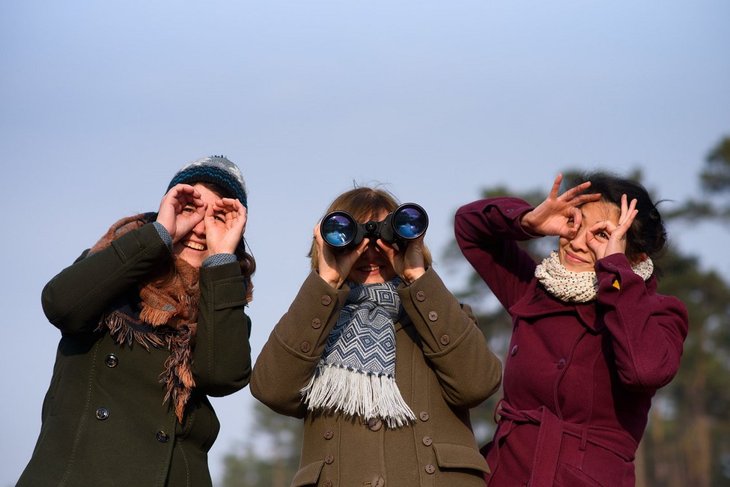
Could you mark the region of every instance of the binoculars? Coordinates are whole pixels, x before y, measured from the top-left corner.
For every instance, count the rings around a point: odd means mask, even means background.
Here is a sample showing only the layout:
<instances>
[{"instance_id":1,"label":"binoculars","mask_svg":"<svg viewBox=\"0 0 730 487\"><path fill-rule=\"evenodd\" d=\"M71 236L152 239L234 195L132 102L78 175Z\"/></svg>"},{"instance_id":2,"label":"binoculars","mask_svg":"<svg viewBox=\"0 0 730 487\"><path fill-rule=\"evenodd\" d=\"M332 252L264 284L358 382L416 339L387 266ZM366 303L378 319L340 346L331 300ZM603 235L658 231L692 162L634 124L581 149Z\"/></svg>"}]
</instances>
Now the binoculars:
<instances>
[{"instance_id":1,"label":"binoculars","mask_svg":"<svg viewBox=\"0 0 730 487\"><path fill-rule=\"evenodd\" d=\"M388 214L384 220L379 222L369 221L365 223L358 223L349 213L342 211L334 211L326 215L323 219L320 226L320 232L325 243L336 249L352 248L360 244L364 238L368 238L373 242L379 238L387 243L392 244L406 245L408 241L416 239L425 233L428 226L428 217L425 210L420 206L414 203L406 203L401 205L392 212Z\"/></svg>"}]
</instances>

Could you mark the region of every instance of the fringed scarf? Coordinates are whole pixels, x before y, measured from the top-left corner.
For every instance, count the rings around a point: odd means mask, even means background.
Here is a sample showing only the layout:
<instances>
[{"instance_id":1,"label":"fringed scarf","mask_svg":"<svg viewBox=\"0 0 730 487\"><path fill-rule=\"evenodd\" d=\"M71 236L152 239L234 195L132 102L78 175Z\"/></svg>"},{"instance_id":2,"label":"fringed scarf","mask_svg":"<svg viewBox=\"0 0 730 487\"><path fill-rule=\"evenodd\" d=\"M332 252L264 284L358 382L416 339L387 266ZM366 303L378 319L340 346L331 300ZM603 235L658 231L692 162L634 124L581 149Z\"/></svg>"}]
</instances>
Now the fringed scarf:
<instances>
[{"instance_id":1,"label":"fringed scarf","mask_svg":"<svg viewBox=\"0 0 730 487\"><path fill-rule=\"evenodd\" d=\"M154 348L167 348L170 352L160 376L160 383L166 387L163 403L169 402L174 409L178 421L182 422L185 408L195 384L191 369L192 345L196 332L199 297L199 271L182 259L173 258L173 271L155 275L139 286L139 309L134 309L128 305L113 310L102 317L97 328L100 332L107 329L117 344L131 346L135 342L147 350ZM92 249L91 254L109 246L113 240L150 222L150 214L142 214L122 219L114 224Z\"/></svg>"},{"instance_id":2,"label":"fringed scarf","mask_svg":"<svg viewBox=\"0 0 730 487\"><path fill-rule=\"evenodd\" d=\"M555 297L564 302L585 303L596 299L598 285L596 273L592 271L580 272L572 272L565 268L560 261L558 253L554 251L538 265L535 271L535 276L546 290ZM632 267L632 270L646 281L650 278L654 269L652 260L648 258Z\"/></svg>"},{"instance_id":3,"label":"fringed scarf","mask_svg":"<svg viewBox=\"0 0 730 487\"><path fill-rule=\"evenodd\" d=\"M324 352L310 382L300 391L310 411L320 410L341 413L347 416L358 416L366 420L380 418L391 428L402 427L415 420L415 416L402 397L395 380L395 368L396 350L394 323L402 313L401 303L396 288L400 281L396 280L380 284L353 285L337 322L329 336Z\"/></svg>"}]
</instances>

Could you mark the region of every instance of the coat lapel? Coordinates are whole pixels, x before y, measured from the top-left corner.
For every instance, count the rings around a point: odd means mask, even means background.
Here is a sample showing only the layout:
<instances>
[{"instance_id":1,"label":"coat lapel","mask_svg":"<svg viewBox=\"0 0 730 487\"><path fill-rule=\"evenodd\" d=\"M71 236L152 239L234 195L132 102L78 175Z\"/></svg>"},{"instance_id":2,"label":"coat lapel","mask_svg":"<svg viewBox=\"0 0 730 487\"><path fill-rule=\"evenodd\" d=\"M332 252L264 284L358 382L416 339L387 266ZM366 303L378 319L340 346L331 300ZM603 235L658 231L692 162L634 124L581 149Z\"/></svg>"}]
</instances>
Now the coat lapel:
<instances>
[{"instance_id":1,"label":"coat lapel","mask_svg":"<svg viewBox=\"0 0 730 487\"><path fill-rule=\"evenodd\" d=\"M525 297L510 307L509 312L514 318L523 320L529 323L534 321L534 318L542 318L553 315L569 315L578 318L582 325L594 334L598 334L605 328L601 320L597 320L595 301L587 303L565 303L555 298L544 290L541 286L533 284L532 289Z\"/></svg>"}]
</instances>

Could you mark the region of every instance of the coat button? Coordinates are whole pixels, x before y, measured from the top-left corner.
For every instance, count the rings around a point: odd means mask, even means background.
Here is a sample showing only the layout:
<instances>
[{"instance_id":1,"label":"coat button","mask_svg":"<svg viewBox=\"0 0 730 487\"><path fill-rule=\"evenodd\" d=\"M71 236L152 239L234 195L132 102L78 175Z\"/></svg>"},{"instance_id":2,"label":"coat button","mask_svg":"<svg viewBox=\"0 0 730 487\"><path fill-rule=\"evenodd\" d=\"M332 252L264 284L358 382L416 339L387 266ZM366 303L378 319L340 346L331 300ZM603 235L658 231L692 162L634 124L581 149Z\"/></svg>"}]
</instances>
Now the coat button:
<instances>
[{"instance_id":1,"label":"coat button","mask_svg":"<svg viewBox=\"0 0 730 487\"><path fill-rule=\"evenodd\" d=\"M161 430L156 433L156 437L157 441L161 443L165 443L169 441L169 435L165 432Z\"/></svg>"},{"instance_id":2,"label":"coat button","mask_svg":"<svg viewBox=\"0 0 730 487\"><path fill-rule=\"evenodd\" d=\"M441 344L445 346L449 344L450 342L450 337L447 335L442 335L440 339Z\"/></svg>"},{"instance_id":3,"label":"coat button","mask_svg":"<svg viewBox=\"0 0 730 487\"><path fill-rule=\"evenodd\" d=\"M519 347L518 345L514 345L511 350L510 353L511 356L515 356L517 353L519 349Z\"/></svg>"},{"instance_id":4,"label":"coat button","mask_svg":"<svg viewBox=\"0 0 730 487\"><path fill-rule=\"evenodd\" d=\"M423 411L419 413L419 418L424 422L428 421L430 417L428 412L424 411Z\"/></svg>"},{"instance_id":5,"label":"coat button","mask_svg":"<svg viewBox=\"0 0 730 487\"><path fill-rule=\"evenodd\" d=\"M324 482L323 487L333 487L333 482L330 480L328 480Z\"/></svg>"},{"instance_id":6,"label":"coat button","mask_svg":"<svg viewBox=\"0 0 730 487\"><path fill-rule=\"evenodd\" d=\"M324 460L327 465L332 464L334 461L334 456L330 454L326 456Z\"/></svg>"},{"instance_id":7,"label":"coat button","mask_svg":"<svg viewBox=\"0 0 730 487\"><path fill-rule=\"evenodd\" d=\"M331 430L327 430L323 435L324 439L329 440L333 438L334 436L334 432Z\"/></svg>"},{"instance_id":8,"label":"coat button","mask_svg":"<svg viewBox=\"0 0 730 487\"><path fill-rule=\"evenodd\" d=\"M429 436L425 436L424 438L423 436L422 443L426 446L431 446L433 442L432 438Z\"/></svg>"},{"instance_id":9,"label":"coat button","mask_svg":"<svg viewBox=\"0 0 730 487\"><path fill-rule=\"evenodd\" d=\"M367 423L368 428L372 431L377 431L381 429L382 427L382 421L378 418L370 418Z\"/></svg>"},{"instance_id":10,"label":"coat button","mask_svg":"<svg viewBox=\"0 0 730 487\"><path fill-rule=\"evenodd\" d=\"M385 481L382 477L378 477L372 482L373 487L384 487L385 485Z\"/></svg>"},{"instance_id":11,"label":"coat button","mask_svg":"<svg viewBox=\"0 0 730 487\"><path fill-rule=\"evenodd\" d=\"M559 369L563 369L564 368L566 364L566 360L561 358L558 362L557 364L557 368Z\"/></svg>"},{"instance_id":12,"label":"coat button","mask_svg":"<svg viewBox=\"0 0 730 487\"><path fill-rule=\"evenodd\" d=\"M437 321L438 319L438 313L435 311L430 311L428 314L428 319L433 322Z\"/></svg>"},{"instance_id":13,"label":"coat button","mask_svg":"<svg viewBox=\"0 0 730 487\"><path fill-rule=\"evenodd\" d=\"M416 297L417 301L422 302L426 299L426 295L424 291L421 290L416 292Z\"/></svg>"},{"instance_id":14,"label":"coat button","mask_svg":"<svg viewBox=\"0 0 730 487\"><path fill-rule=\"evenodd\" d=\"M112 353L109 353L105 358L105 363L107 367L112 368L116 367L118 364L118 359L116 355Z\"/></svg>"},{"instance_id":15,"label":"coat button","mask_svg":"<svg viewBox=\"0 0 730 487\"><path fill-rule=\"evenodd\" d=\"M323 295L321 298L321 303L326 306L327 306L332 303L332 298L328 295Z\"/></svg>"},{"instance_id":16,"label":"coat button","mask_svg":"<svg viewBox=\"0 0 730 487\"><path fill-rule=\"evenodd\" d=\"M96 409L95 413L95 417L99 420L103 421L109 418L110 413L108 409L104 407L100 407Z\"/></svg>"},{"instance_id":17,"label":"coat button","mask_svg":"<svg viewBox=\"0 0 730 487\"><path fill-rule=\"evenodd\" d=\"M300 348L302 352L307 353L311 350L311 345L309 342L305 341L301 343Z\"/></svg>"},{"instance_id":18,"label":"coat button","mask_svg":"<svg viewBox=\"0 0 730 487\"><path fill-rule=\"evenodd\" d=\"M318 329L320 328L322 324L320 319L318 318L314 318L311 323L312 328L314 329Z\"/></svg>"},{"instance_id":19,"label":"coat button","mask_svg":"<svg viewBox=\"0 0 730 487\"><path fill-rule=\"evenodd\" d=\"M426 473L430 474L434 474L436 470L435 466L431 464L427 464L424 469Z\"/></svg>"}]
</instances>

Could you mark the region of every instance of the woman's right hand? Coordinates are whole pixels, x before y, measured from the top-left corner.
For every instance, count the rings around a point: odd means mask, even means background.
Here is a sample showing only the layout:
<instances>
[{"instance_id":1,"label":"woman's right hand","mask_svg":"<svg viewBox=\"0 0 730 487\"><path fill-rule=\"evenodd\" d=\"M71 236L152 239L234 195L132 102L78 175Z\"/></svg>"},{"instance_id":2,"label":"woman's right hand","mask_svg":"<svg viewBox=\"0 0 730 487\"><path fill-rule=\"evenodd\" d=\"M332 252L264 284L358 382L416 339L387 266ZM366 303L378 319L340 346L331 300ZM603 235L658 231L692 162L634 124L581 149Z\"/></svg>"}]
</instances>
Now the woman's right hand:
<instances>
[{"instance_id":1,"label":"woman's right hand","mask_svg":"<svg viewBox=\"0 0 730 487\"><path fill-rule=\"evenodd\" d=\"M162 200L158 211L157 222L164 226L172 238L173 243L175 243L188 234L205 216L207 205L202 201L200 193L192 186L187 184L177 184L170 189L165 195Z\"/></svg>"},{"instance_id":2,"label":"woman's right hand","mask_svg":"<svg viewBox=\"0 0 730 487\"><path fill-rule=\"evenodd\" d=\"M366 249L369 241L366 237L354 250L349 250L335 251L330 246L325 244L320 231L320 222L314 227L314 239L317 247L318 265L318 272L321 278L334 288L339 289L347 278L354 264Z\"/></svg>"},{"instance_id":3,"label":"woman's right hand","mask_svg":"<svg viewBox=\"0 0 730 487\"><path fill-rule=\"evenodd\" d=\"M587 203L600 200L601 195L597 193L591 194L581 194L592 184L587 181L565 191L562 195L558 195L563 176L559 173L555 179L551 190L547 198L531 211L523 215L521 222L522 226L530 233L547 236L558 236L568 238L573 238L580 227L582 216L579 206Z\"/></svg>"}]
</instances>

